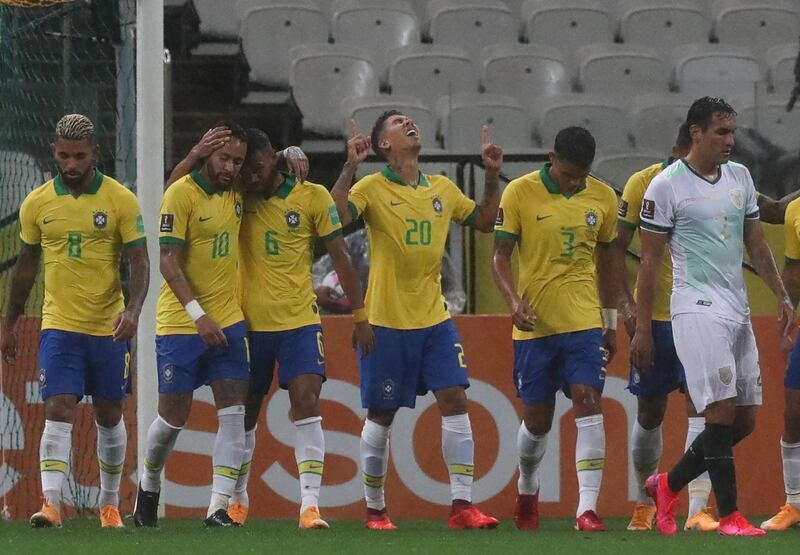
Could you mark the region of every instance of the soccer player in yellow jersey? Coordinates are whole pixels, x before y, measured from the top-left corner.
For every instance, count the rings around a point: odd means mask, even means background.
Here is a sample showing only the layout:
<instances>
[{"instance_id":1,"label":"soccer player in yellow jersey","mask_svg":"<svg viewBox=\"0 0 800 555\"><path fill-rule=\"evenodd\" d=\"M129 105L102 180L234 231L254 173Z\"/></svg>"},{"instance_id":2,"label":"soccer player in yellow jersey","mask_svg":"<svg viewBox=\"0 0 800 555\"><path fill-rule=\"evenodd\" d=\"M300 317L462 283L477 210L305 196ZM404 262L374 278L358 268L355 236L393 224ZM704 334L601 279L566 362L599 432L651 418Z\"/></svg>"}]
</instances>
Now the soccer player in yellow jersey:
<instances>
[{"instance_id":1,"label":"soccer player in yellow jersey","mask_svg":"<svg viewBox=\"0 0 800 555\"><path fill-rule=\"evenodd\" d=\"M247 331L237 293L239 262L238 237L242 214L241 195L231 188L238 175L247 152L247 138L243 128L231 123L225 123L231 132L230 140L208 157L201 167L174 183L163 195L160 218L160 268L164 278L157 306L157 333L156 344L159 386L158 415L148 430L146 454L133 519L137 526L156 527L162 469L179 433L189 417L194 389L209 384L214 394L219 424L212 457L213 477L211 501L204 524L208 527L226 527L238 525L228 515L227 508L239 474L244 453L244 405L249 379Z\"/></svg>"},{"instance_id":2,"label":"soccer player in yellow jersey","mask_svg":"<svg viewBox=\"0 0 800 555\"><path fill-rule=\"evenodd\" d=\"M558 132L549 162L541 169L512 181L504 191L497 219L493 265L495 280L510 308L514 329L514 381L524 406L523 421L518 432L519 465L518 496L515 511L515 523L519 529L534 530L539 527L538 500L539 484L538 469L545 452L547 436L552 424L556 393L561 387L572 400L578 433L575 454L580 496L575 528L582 531L605 531L606 527L597 515L597 500L601 484L605 455L605 434L600 401L606 373L605 365L616 349L616 280L612 243L616 236L617 208L616 195L610 187L589 176L595 153L595 140L587 130L579 127L568 127ZM515 247L519 248L519 285L514 285L511 260Z\"/></svg>"},{"instance_id":3,"label":"soccer player in yellow jersey","mask_svg":"<svg viewBox=\"0 0 800 555\"><path fill-rule=\"evenodd\" d=\"M449 316L441 291L441 262L451 221L490 233L498 202L498 176L502 161L502 150L489 142L488 129L483 129L483 159L486 175L485 196L480 206L464 195L456 185L444 176L421 174L418 163L421 139L417 125L408 117L392 109L378 117L369 140L354 129L348 145L347 163L332 192L343 226L363 217L369 239L370 267L366 304L368 318L375 331L375 350L360 354L361 402L368 411L361 437L361 462L367 507L366 528L382 530L395 529L386 512L383 485L388 463L388 434L396 412L401 407L415 407L416 396L433 391L442 415L442 450L450 474L452 509L447 525L454 529L494 528L499 521L480 512L471 502L474 446L465 390L468 384L464 352L456 329ZM370 147L389 162L381 172L366 176L349 190L358 163L364 160Z\"/></svg>"},{"instance_id":4,"label":"soccer player in yellow jersey","mask_svg":"<svg viewBox=\"0 0 800 555\"><path fill-rule=\"evenodd\" d=\"M128 438L122 418L123 398L130 392L129 341L135 334L142 305L148 289L149 268L141 209L133 193L95 168L97 152L92 121L80 114L69 114L57 122L52 150L59 175L32 191L20 206L21 250L13 275L7 316L2 333L2 351L6 361L13 362L16 349L15 325L24 310L43 253L45 293L39 350L39 380L46 421L40 444L40 466L44 505L30 520L34 527L61 527L61 489L69 468L72 430L77 402L91 394L97 431L97 452L100 469L100 517L102 527L123 528L118 508L120 483ZM119 268L123 252L131 270L128 303L124 304Z\"/></svg>"}]
</instances>

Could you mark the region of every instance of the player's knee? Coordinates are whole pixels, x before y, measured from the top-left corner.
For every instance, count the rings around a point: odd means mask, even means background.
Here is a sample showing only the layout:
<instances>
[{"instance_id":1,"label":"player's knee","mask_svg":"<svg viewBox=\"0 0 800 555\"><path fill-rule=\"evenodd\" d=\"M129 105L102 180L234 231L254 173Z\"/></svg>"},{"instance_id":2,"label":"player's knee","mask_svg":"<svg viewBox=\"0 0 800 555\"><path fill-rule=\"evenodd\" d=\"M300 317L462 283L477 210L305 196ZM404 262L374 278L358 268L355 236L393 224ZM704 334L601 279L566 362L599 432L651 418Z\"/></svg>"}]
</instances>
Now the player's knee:
<instances>
[{"instance_id":1,"label":"player's knee","mask_svg":"<svg viewBox=\"0 0 800 555\"><path fill-rule=\"evenodd\" d=\"M547 418L542 416L543 417L535 417L531 418L527 417L524 418L524 424L530 433L538 436L542 436L550 432L552 424L552 419Z\"/></svg>"},{"instance_id":2,"label":"player's knee","mask_svg":"<svg viewBox=\"0 0 800 555\"><path fill-rule=\"evenodd\" d=\"M386 410L368 409L367 419L368 419L384 427L389 427L392 425L396 410Z\"/></svg>"},{"instance_id":3,"label":"player's knee","mask_svg":"<svg viewBox=\"0 0 800 555\"><path fill-rule=\"evenodd\" d=\"M651 430L659 426L663 422L665 403L658 399L654 402L650 400L644 400L640 399L638 404L637 413L637 420L640 426L646 430Z\"/></svg>"}]
</instances>

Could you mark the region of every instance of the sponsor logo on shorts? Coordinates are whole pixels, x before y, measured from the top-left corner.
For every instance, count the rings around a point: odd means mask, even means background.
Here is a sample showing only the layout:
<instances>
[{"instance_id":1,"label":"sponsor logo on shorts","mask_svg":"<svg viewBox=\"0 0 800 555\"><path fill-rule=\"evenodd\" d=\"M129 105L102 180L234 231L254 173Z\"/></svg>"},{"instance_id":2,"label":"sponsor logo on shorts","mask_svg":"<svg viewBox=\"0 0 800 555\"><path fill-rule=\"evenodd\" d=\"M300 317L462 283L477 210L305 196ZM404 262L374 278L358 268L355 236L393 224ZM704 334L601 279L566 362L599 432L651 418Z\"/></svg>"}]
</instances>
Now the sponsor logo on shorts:
<instances>
[{"instance_id":1,"label":"sponsor logo on shorts","mask_svg":"<svg viewBox=\"0 0 800 555\"><path fill-rule=\"evenodd\" d=\"M173 232L174 226L174 214L162 214L161 217L159 230L162 232L169 233Z\"/></svg>"},{"instance_id":2,"label":"sponsor logo on shorts","mask_svg":"<svg viewBox=\"0 0 800 555\"><path fill-rule=\"evenodd\" d=\"M641 380L641 376L639 372L636 370L634 370L633 373L633 383L637 385L639 384Z\"/></svg>"},{"instance_id":3,"label":"sponsor logo on shorts","mask_svg":"<svg viewBox=\"0 0 800 555\"><path fill-rule=\"evenodd\" d=\"M44 368L40 368L39 373L39 375L40 389L44 389L46 386L46 371Z\"/></svg>"},{"instance_id":4,"label":"sponsor logo on shorts","mask_svg":"<svg viewBox=\"0 0 800 555\"><path fill-rule=\"evenodd\" d=\"M624 200L620 199L618 210L618 216L621 217L626 217L628 212L628 202Z\"/></svg>"},{"instance_id":5,"label":"sponsor logo on shorts","mask_svg":"<svg viewBox=\"0 0 800 555\"><path fill-rule=\"evenodd\" d=\"M389 400L394 399L396 389L396 385L394 381L389 379L383 381L382 388L383 398Z\"/></svg>"},{"instance_id":6,"label":"sponsor logo on shorts","mask_svg":"<svg viewBox=\"0 0 800 555\"><path fill-rule=\"evenodd\" d=\"M170 362L162 367L162 379L164 383L169 384L173 383L174 375L174 367Z\"/></svg>"},{"instance_id":7,"label":"sponsor logo on shorts","mask_svg":"<svg viewBox=\"0 0 800 555\"><path fill-rule=\"evenodd\" d=\"M646 219L653 219L655 215L655 210L656 208L655 201L650 199L644 199L643 202L641 212L641 218Z\"/></svg>"},{"instance_id":8,"label":"sponsor logo on shorts","mask_svg":"<svg viewBox=\"0 0 800 555\"><path fill-rule=\"evenodd\" d=\"M718 369L720 379L722 383L726 386L730 385L733 379L733 372L730 366L726 366Z\"/></svg>"}]
</instances>

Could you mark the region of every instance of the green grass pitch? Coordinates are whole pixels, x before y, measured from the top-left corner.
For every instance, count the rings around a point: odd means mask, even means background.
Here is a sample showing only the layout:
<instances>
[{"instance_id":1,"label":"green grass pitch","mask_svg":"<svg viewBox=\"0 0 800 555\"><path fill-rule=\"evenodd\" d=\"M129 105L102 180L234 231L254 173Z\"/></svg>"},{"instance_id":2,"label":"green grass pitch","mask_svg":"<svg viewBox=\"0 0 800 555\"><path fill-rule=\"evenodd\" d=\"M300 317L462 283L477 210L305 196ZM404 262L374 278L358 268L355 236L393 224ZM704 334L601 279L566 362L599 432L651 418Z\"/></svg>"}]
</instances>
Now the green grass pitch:
<instances>
[{"instance_id":1,"label":"green grass pitch","mask_svg":"<svg viewBox=\"0 0 800 555\"><path fill-rule=\"evenodd\" d=\"M543 519L541 531L531 533L517 531L510 520L504 520L498 529L489 531L448 531L445 521L399 521L400 530L396 532L376 532L364 530L360 521L333 521L331 530L299 531L295 521L251 521L242 529L204 530L199 519L164 519L159 530L136 530L128 518L125 530L101 530L96 519L75 519L66 521L62 530L32 530L25 521L0 522L0 554L59 554L85 553L152 555L190 553L194 555L251 553L268 554L300 553L305 555L342 554L405 555L430 553L438 555L476 553L540 555L552 553L600 555L630 553L644 555L690 554L714 555L796 553L800 544L800 530L769 534L763 538L725 538L715 534L681 533L671 538L662 538L657 532L637 533L624 531L627 521L622 519L606 519L612 531L607 533L578 533L571 529L572 519Z\"/></svg>"}]
</instances>

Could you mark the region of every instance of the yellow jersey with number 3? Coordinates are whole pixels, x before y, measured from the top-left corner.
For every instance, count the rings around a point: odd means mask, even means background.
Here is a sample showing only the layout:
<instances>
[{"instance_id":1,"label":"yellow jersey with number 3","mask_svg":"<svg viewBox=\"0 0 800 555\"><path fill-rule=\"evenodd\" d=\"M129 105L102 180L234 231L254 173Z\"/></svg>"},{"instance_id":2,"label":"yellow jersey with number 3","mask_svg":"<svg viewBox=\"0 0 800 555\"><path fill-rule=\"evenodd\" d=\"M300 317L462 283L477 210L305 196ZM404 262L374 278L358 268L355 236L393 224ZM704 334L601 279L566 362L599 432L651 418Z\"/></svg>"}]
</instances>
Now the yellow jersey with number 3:
<instances>
[{"instance_id":1,"label":"yellow jersey with number 3","mask_svg":"<svg viewBox=\"0 0 800 555\"><path fill-rule=\"evenodd\" d=\"M205 311L220 327L224 328L244 319L238 297L239 232L242 213L241 195L232 190L215 190L196 170L171 185L165 192L161 203L159 227L159 244L174 244L183 246L182 266L183 272L196 299ZM196 327L167 283L163 280L157 304L157 335L198 333Z\"/></svg>"},{"instance_id":2,"label":"yellow jersey with number 3","mask_svg":"<svg viewBox=\"0 0 800 555\"><path fill-rule=\"evenodd\" d=\"M35 189L26 197L20 208L20 236L23 246L40 246L43 254L45 291L42 315L42 329L54 329L98 336L112 336L115 320L124 307L120 276L120 254L122 249L144 245L145 238L140 206L134 194L115 180L95 170L95 177L82 194L74 197L59 176Z\"/></svg>"},{"instance_id":3,"label":"yellow jersey with number 3","mask_svg":"<svg viewBox=\"0 0 800 555\"><path fill-rule=\"evenodd\" d=\"M563 195L549 174L550 163L545 165L542 169L513 180L503 192L495 229L496 237L516 240L519 252L518 294L531 305L536 317L535 331L528 332L513 328L514 340L531 339L601 327L600 306L596 279L595 248L598 243L610 243L616 238L617 202L615 192L608 186L590 176L573 195Z\"/></svg>"},{"instance_id":4,"label":"yellow jersey with number 3","mask_svg":"<svg viewBox=\"0 0 800 555\"><path fill-rule=\"evenodd\" d=\"M319 237L325 242L342 234L340 221L333 199L324 186L307 182L297 185L295 176L285 175L282 183L273 195L267 198L262 195L248 194L244 195L244 213L240 235L241 247L241 265L242 307L250 331L283 331L320 323L320 319L311 276L314 240Z\"/></svg>"},{"instance_id":5,"label":"yellow jersey with number 3","mask_svg":"<svg viewBox=\"0 0 800 555\"><path fill-rule=\"evenodd\" d=\"M654 178L674 160L670 158L663 162L654 164L631 175L626 184L620 201L618 213L619 217L618 225L635 230L639 228L641 207L645 192ZM657 278L655 298L653 308L653 320L671 322L670 311L670 299L672 288L672 269L671 256L667 247L663 255ZM638 292L634 291L635 298Z\"/></svg>"},{"instance_id":6,"label":"yellow jersey with number 3","mask_svg":"<svg viewBox=\"0 0 800 555\"><path fill-rule=\"evenodd\" d=\"M464 195L458 187L445 176L420 174L418 185L407 185L387 164L381 172L366 176L356 183L350 191L349 204L354 219L364 217L369 243L370 267L366 300L368 319L371 324L396 329L419 329L433 326L449 318L441 287L441 262L451 221L469 226L477 213L476 203Z\"/></svg>"}]
</instances>

